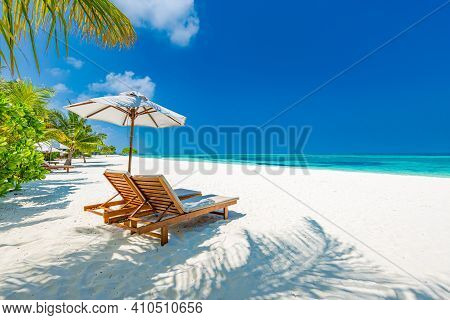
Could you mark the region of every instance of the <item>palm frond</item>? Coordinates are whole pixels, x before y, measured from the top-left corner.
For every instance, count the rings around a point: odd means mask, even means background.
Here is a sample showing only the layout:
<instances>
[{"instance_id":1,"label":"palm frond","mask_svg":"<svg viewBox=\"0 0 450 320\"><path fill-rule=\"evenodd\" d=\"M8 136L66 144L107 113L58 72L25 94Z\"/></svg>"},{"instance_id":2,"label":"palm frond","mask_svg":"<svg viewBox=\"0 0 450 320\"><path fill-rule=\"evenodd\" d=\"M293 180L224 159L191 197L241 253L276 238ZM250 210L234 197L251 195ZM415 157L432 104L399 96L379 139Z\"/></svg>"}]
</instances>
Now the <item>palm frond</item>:
<instances>
[{"instance_id":1,"label":"palm frond","mask_svg":"<svg viewBox=\"0 0 450 320\"><path fill-rule=\"evenodd\" d=\"M19 71L15 52L18 48L18 44L28 36L36 67L40 70L35 38L37 33L42 32L47 34L47 49L52 39L55 41L55 48L59 54L60 42L64 43L66 54L68 53L68 45L69 33L88 41L92 40L103 47L122 47L132 45L136 39L136 34L128 18L109 0L2 0L0 23L0 36L5 44L6 50L0 47L0 65L5 64L12 75ZM63 39L58 39L61 32Z\"/></svg>"},{"instance_id":2,"label":"palm frond","mask_svg":"<svg viewBox=\"0 0 450 320\"><path fill-rule=\"evenodd\" d=\"M21 80L11 81L0 80L0 90L5 93L8 97L9 101L14 104L24 104L33 106L37 112L41 115L45 117L48 111L46 107L50 99L54 95L54 90L50 88L41 87L37 87L33 85L30 81L25 81Z\"/></svg>"},{"instance_id":3,"label":"palm frond","mask_svg":"<svg viewBox=\"0 0 450 320\"><path fill-rule=\"evenodd\" d=\"M101 133L96 133L83 117L82 119L81 117L74 113L70 113L67 115L60 111L52 110L48 121L49 125L47 129L46 136L56 140L65 145L72 151L78 151L82 153L89 153L97 150L98 146L103 145L103 141L106 139L106 135Z\"/></svg>"}]
</instances>

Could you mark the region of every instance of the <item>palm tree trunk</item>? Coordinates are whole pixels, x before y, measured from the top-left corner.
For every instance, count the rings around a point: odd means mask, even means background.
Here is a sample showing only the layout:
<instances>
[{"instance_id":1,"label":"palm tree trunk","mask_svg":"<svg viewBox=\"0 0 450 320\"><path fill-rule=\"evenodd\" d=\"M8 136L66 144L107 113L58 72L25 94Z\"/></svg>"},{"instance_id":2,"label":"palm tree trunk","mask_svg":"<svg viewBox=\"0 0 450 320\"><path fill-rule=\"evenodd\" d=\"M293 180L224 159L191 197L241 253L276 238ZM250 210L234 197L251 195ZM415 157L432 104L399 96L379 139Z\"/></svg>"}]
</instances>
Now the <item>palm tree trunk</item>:
<instances>
[{"instance_id":1,"label":"palm tree trunk","mask_svg":"<svg viewBox=\"0 0 450 320\"><path fill-rule=\"evenodd\" d=\"M86 162L86 158L84 154L82 154L83 160L85 164Z\"/></svg>"},{"instance_id":2,"label":"palm tree trunk","mask_svg":"<svg viewBox=\"0 0 450 320\"><path fill-rule=\"evenodd\" d=\"M72 165L72 160L73 152L74 151L70 150L67 155L67 158L65 162L65 165Z\"/></svg>"}]
</instances>

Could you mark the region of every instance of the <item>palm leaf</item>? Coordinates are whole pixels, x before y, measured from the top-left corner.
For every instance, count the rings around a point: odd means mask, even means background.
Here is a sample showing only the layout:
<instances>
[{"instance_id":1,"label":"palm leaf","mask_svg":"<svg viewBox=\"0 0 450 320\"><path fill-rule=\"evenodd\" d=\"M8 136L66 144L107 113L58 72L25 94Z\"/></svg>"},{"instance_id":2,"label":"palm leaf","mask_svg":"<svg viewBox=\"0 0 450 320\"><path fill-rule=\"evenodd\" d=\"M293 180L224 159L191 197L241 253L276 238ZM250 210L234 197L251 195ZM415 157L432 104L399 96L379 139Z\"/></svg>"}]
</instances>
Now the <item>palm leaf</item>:
<instances>
[{"instance_id":1,"label":"palm leaf","mask_svg":"<svg viewBox=\"0 0 450 320\"><path fill-rule=\"evenodd\" d=\"M49 139L54 139L67 146L73 152L78 151L82 153L87 153L95 151L103 142L106 138L106 134L96 133L91 127L86 120L73 113L66 114L55 110L50 113L48 124L49 123L46 134Z\"/></svg>"},{"instance_id":2,"label":"palm leaf","mask_svg":"<svg viewBox=\"0 0 450 320\"><path fill-rule=\"evenodd\" d=\"M30 37L30 41L32 48L33 55L35 63L38 73L40 73L40 68L36 47L34 33L34 29L31 21L28 15L28 9L25 3L21 1L21 12L23 17L26 21L29 35Z\"/></svg>"},{"instance_id":3,"label":"palm leaf","mask_svg":"<svg viewBox=\"0 0 450 320\"><path fill-rule=\"evenodd\" d=\"M60 40L57 33L62 33L66 54L68 53L69 43L69 34L71 33L88 41L93 41L104 47L122 47L132 45L136 39L136 34L128 18L109 0L3 0L1 8L0 29L0 36L6 44L6 52L0 46L0 65L6 64L12 75L19 71L15 52L18 48L18 43L28 35L36 67L40 71L36 43L36 34L41 31L47 34L47 49L52 39L55 41L55 50L59 53Z\"/></svg>"}]
</instances>

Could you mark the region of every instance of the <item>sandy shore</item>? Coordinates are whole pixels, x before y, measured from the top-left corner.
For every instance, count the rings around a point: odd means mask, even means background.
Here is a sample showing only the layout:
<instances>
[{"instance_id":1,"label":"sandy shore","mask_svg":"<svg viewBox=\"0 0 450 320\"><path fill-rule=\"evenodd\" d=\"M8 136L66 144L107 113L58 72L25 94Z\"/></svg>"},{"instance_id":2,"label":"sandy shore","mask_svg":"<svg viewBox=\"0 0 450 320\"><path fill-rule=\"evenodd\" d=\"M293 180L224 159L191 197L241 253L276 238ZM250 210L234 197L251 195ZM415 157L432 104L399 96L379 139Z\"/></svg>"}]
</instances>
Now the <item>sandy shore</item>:
<instances>
[{"instance_id":1,"label":"sandy shore","mask_svg":"<svg viewBox=\"0 0 450 320\"><path fill-rule=\"evenodd\" d=\"M166 173L169 181L178 188L189 188L222 195L240 197L239 204L230 208L230 221L220 220L217 216L205 217L171 228L169 244L161 248L157 240L131 235L121 229L103 224L100 217L82 211L83 206L107 199L114 192L102 175L105 168L126 169L126 157L95 157L86 164L76 161L77 168L71 173L52 173L44 180L24 185L23 190L9 194L0 200L0 297L8 299L41 299L189 298L196 299L329 298L375 299L390 298L408 299L449 298L450 270L450 179L440 178L318 170L270 172L264 167L258 167L261 172L244 171L241 165L216 164L214 175L204 171L213 164L149 159L134 159L134 173L145 173L152 169ZM183 168L185 172L176 172L175 167Z\"/></svg>"}]
</instances>

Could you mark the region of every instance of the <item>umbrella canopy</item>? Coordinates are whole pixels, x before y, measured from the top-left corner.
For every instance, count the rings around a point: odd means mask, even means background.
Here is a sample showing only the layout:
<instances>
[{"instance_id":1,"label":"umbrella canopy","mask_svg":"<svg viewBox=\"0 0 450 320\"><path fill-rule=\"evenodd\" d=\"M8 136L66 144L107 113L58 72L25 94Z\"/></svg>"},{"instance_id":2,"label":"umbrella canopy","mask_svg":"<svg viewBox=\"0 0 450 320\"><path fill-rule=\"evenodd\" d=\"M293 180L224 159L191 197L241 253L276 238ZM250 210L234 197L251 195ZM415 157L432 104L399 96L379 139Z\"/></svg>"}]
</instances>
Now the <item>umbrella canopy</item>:
<instances>
[{"instance_id":1,"label":"umbrella canopy","mask_svg":"<svg viewBox=\"0 0 450 320\"><path fill-rule=\"evenodd\" d=\"M185 117L159 105L151 101L146 97L138 92L131 91L122 93L117 96L108 96L90 99L86 101L73 104L65 107L66 109L79 115L84 118L95 120L100 120L122 126L131 126L132 117L131 113L135 112L135 120L134 125L161 128L175 126L183 126L186 120Z\"/></svg>"},{"instance_id":2,"label":"umbrella canopy","mask_svg":"<svg viewBox=\"0 0 450 320\"><path fill-rule=\"evenodd\" d=\"M69 148L61 143L57 142L59 141L54 140L50 140L45 142L44 143L49 145L50 147L59 149L60 150L68 150Z\"/></svg>"},{"instance_id":3,"label":"umbrella canopy","mask_svg":"<svg viewBox=\"0 0 450 320\"><path fill-rule=\"evenodd\" d=\"M122 126L130 126L130 146L128 170L131 173L131 164L133 140L134 126L143 126L161 128L176 126L183 126L187 118L151 101L139 92L132 91L122 93L117 96L108 96L96 98L66 106L66 109L77 114L86 119L98 120L107 122Z\"/></svg>"},{"instance_id":4,"label":"umbrella canopy","mask_svg":"<svg viewBox=\"0 0 450 320\"><path fill-rule=\"evenodd\" d=\"M36 143L34 146L40 151L44 153L56 152L61 153L65 153L65 151L59 148L54 147L51 143L50 141L45 141L47 142Z\"/></svg>"}]
</instances>

